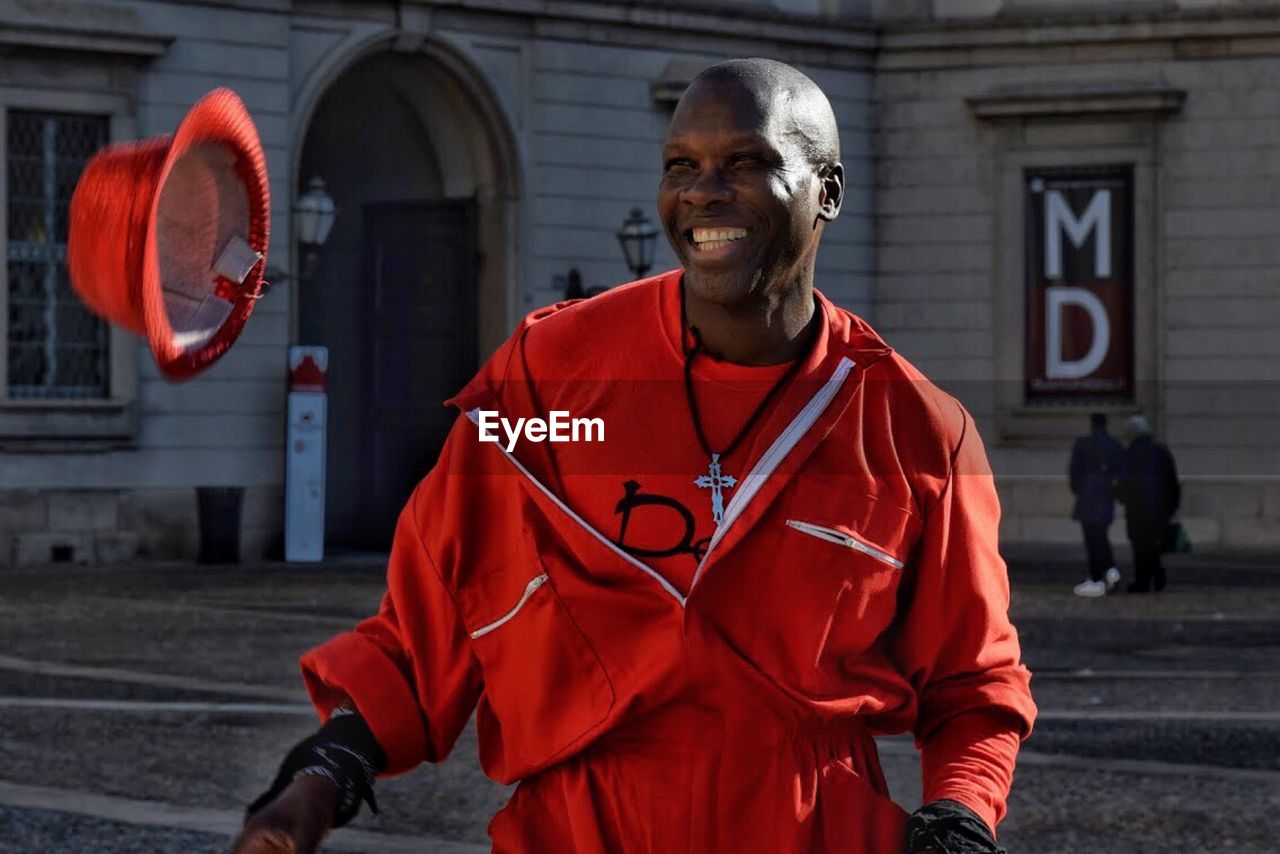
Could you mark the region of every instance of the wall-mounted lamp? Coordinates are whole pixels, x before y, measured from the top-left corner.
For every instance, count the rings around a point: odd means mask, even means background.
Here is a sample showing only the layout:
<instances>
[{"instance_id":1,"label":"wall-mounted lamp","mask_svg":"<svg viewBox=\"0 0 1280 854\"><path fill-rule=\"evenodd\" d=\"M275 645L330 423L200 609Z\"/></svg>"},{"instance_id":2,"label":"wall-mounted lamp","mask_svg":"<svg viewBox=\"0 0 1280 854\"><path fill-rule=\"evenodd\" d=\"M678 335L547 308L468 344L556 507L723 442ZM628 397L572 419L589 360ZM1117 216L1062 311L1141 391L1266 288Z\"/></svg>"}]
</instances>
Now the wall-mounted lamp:
<instances>
[{"instance_id":1,"label":"wall-mounted lamp","mask_svg":"<svg viewBox=\"0 0 1280 854\"><path fill-rule=\"evenodd\" d=\"M630 214L617 234L628 267L638 280L653 266L657 232L652 223L645 217L641 208L636 207L631 210Z\"/></svg>"},{"instance_id":2,"label":"wall-mounted lamp","mask_svg":"<svg viewBox=\"0 0 1280 854\"><path fill-rule=\"evenodd\" d=\"M295 233L302 252L300 279L308 279L314 272L320 249L328 239L337 211L332 199L325 190L323 180L317 176L310 179L307 192L298 199L293 208Z\"/></svg>"},{"instance_id":3,"label":"wall-mounted lamp","mask_svg":"<svg viewBox=\"0 0 1280 854\"><path fill-rule=\"evenodd\" d=\"M311 179L307 192L296 201L292 212L296 238L301 247L300 270L296 278L303 281L310 278L318 261L319 251L327 239L332 228L337 211L332 199L325 190L323 180L318 176ZM268 266L264 271L264 279L271 285L279 284L295 278L276 266Z\"/></svg>"},{"instance_id":4,"label":"wall-mounted lamp","mask_svg":"<svg viewBox=\"0 0 1280 854\"><path fill-rule=\"evenodd\" d=\"M307 192L297 200L294 210L298 241L305 246L322 246L329 236L336 214L336 209L332 199L325 190L323 179L316 175L309 183Z\"/></svg>"}]
</instances>

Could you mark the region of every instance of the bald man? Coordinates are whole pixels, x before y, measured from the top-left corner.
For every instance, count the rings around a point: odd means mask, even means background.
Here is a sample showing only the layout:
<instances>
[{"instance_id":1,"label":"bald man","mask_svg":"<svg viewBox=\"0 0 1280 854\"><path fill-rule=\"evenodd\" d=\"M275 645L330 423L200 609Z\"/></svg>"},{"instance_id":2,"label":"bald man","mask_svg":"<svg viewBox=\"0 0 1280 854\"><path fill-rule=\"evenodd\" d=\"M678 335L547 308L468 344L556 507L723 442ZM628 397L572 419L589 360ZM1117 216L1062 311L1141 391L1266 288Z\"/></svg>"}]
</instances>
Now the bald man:
<instances>
[{"instance_id":1,"label":"bald man","mask_svg":"<svg viewBox=\"0 0 1280 854\"><path fill-rule=\"evenodd\" d=\"M657 209L682 268L531 315L451 404L461 413L441 455L400 516L388 569L388 589L378 614L302 657L302 669L324 727L292 751L270 789L252 807L237 852L312 851L330 826L347 822L371 795L374 778L443 759L474 712L485 773L518 787L488 828L497 852L810 852L997 851L992 828L1004 813L1015 757L1036 713L1007 611L1009 585L996 545L999 510L983 447L969 415L885 344L864 321L828 301L813 285L821 234L840 211L844 188L835 120L828 101L810 79L782 63L755 59L722 63L704 71L681 98L665 142ZM889 798L872 736L912 731L922 751L926 806L910 817ZM557 415L601 423L599 434L549 442Z\"/></svg>"}]
</instances>

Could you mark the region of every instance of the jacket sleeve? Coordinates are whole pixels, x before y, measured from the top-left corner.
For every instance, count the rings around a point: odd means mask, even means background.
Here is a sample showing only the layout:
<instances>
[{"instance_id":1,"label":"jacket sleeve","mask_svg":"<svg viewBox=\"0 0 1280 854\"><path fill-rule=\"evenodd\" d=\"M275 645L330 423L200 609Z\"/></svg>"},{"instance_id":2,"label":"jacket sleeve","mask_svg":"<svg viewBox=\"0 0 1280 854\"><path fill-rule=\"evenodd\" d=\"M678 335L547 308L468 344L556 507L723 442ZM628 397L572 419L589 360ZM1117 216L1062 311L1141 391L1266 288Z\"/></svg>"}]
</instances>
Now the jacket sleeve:
<instances>
[{"instance_id":1,"label":"jacket sleeve","mask_svg":"<svg viewBox=\"0 0 1280 854\"><path fill-rule=\"evenodd\" d=\"M446 757L473 711L481 690L480 672L450 591L442 584L421 530L422 511L443 498L444 466L438 466L419 486L398 519L388 567L388 585L377 614L305 654L300 661L304 680L315 707L324 720L341 701L350 697L369 725L388 758L386 774L404 773L423 761L439 761Z\"/></svg>"},{"instance_id":2,"label":"jacket sleeve","mask_svg":"<svg viewBox=\"0 0 1280 854\"><path fill-rule=\"evenodd\" d=\"M432 472L420 483L398 520L388 567L388 587L377 614L304 655L301 662L305 682L316 708L325 720L333 708L349 696L369 724L388 758L387 774L403 773L421 762L444 760L475 708L482 690L481 671L449 586L442 581L456 568L457 542L474 534L455 512L461 505L459 481L450 471L479 474L466 450L475 446L473 427L465 415L459 415ZM458 394L445 403L464 413L477 406L502 400L500 408L536 412L536 395L527 371L522 370L526 335L533 325L569 304L559 303L531 313ZM541 470L538 460L526 463Z\"/></svg>"},{"instance_id":3,"label":"jacket sleeve","mask_svg":"<svg viewBox=\"0 0 1280 854\"><path fill-rule=\"evenodd\" d=\"M1021 722L998 710L976 710L948 719L922 744L921 759L923 786L923 803L927 804L946 799L964 804L980 816L993 831L1006 812L1006 803L1021 742Z\"/></svg>"},{"instance_id":4,"label":"jacket sleeve","mask_svg":"<svg viewBox=\"0 0 1280 854\"><path fill-rule=\"evenodd\" d=\"M1029 734L1036 712L1029 688L1030 674L1022 664L1018 636L1008 617L1009 587L1006 567L998 551L999 504L983 446L969 414L953 401L960 414L951 433L958 436L944 484L936 500L924 510L924 526L902 595L902 611L891 646L896 662L916 690L918 711L914 734L923 754L926 793L933 799L948 797L967 805L992 825L1003 815L1018 742Z\"/></svg>"},{"instance_id":5,"label":"jacket sleeve","mask_svg":"<svg viewBox=\"0 0 1280 854\"><path fill-rule=\"evenodd\" d=\"M1181 502L1181 488L1174 459L1171 452L1167 447L1161 446L1161 452L1164 481L1166 485L1166 491L1168 511L1168 515L1172 516L1179 509Z\"/></svg>"},{"instance_id":6,"label":"jacket sleeve","mask_svg":"<svg viewBox=\"0 0 1280 854\"><path fill-rule=\"evenodd\" d=\"M1083 483L1084 465L1085 461L1081 439L1074 441L1069 467L1069 483L1071 491L1074 495L1080 495Z\"/></svg>"},{"instance_id":7,"label":"jacket sleeve","mask_svg":"<svg viewBox=\"0 0 1280 854\"><path fill-rule=\"evenodd\" d=\"M1140 501L1142 476L1139 456L1135 449L1130 448L1122 454L1122 473L1118 481L1117 496L1118 500L1128 508L1134 510Z\"/></svg>"}]
</instances>

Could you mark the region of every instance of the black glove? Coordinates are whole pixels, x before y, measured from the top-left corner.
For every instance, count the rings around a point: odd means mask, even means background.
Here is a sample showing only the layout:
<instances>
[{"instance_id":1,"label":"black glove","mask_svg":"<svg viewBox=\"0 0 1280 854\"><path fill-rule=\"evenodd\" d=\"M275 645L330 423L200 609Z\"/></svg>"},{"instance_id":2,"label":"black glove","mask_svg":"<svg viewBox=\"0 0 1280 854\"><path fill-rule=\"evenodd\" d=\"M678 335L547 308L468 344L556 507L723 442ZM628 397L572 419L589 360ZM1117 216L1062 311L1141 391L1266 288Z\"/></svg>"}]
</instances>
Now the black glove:
<instances>
[{"instance_id":1,"label":"black glove","mask_svg":"<svg viewBox=\"0 0 1280 854\"><path fill-rule=\"evenodd\" d=\"M367 802L374 813L379 812L373 792L373 783L378 773L386 767L386 757L367 724L358 713L344 709L336 711L320 730L294 747L286 757L270 788L248 806L245 816L250 816L272 801L297 777L310 774L325 777L333 782L339 791L333 827L340 827L350 822L357 814L362 802Z\"/></svg>"},{"instance_id":2,"label":"black glove","mask_svg":"<svg viewBox=\"0 0 1280 854\"><path fill-rule=\"evenodd\" d=\"M976 813L958 802L947 800L940 800L924 806L911 815L907 828L907 843L906 850L909 854L930 849L935 849L946 854L1007 854L1004 848L999 845L987 825Z\"/></svg>"}]
</instances>

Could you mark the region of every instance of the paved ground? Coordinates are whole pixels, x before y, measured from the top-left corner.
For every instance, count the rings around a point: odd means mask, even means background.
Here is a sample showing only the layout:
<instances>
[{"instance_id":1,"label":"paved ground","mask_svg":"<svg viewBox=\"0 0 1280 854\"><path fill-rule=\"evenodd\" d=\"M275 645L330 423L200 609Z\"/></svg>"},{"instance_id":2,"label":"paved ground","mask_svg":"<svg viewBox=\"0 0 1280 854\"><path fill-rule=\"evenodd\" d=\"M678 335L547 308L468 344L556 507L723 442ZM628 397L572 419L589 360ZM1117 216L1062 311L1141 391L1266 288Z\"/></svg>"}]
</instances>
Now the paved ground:
<instances>
[{"instance_id":1,"label":"paved ground","mask_svg":"<svg viewBox=\"0 0 1280 854\"><path fill-rule=\"evenodd\" d=\"M376 607L382 571L371 561L348 560L317 567L201 567L159 564L104 568L45 567L0 573L0 852L224 852L244 806L270 777L284 749L314 727L296 676L295 655ZM1043 717L1023 754L1002 839L1012 852L1275 852L1280 788L1280 561L1189 558L1171 561L1173 586L1160 596L1121 595L1090 602L1069 595L1079 573L1076 557L1041 553L1013 556L1014 609ZM331 839L327 850L383 852L461 852L485 850L485 823L507 794L479 773L469 732L447 764L380 784L381 816L366 815ZM881 747L895 797L907 807L919 803L917 759L908 740L887 738Z\"/></svg>"}]
</instances>

